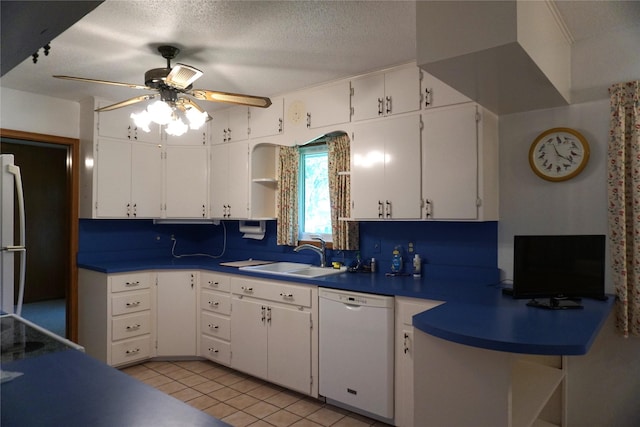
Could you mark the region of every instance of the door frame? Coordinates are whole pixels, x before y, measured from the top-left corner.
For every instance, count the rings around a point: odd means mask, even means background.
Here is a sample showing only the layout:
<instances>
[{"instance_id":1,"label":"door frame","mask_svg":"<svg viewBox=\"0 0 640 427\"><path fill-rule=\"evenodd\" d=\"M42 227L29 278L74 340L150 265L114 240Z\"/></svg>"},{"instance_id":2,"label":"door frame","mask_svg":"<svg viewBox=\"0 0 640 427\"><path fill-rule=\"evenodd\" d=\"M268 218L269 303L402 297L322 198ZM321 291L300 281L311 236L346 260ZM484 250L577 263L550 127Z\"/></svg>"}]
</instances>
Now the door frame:
<instances>
[{"instance_id":1,"label":"door frame","mask_svg":"<svg viewBox=\"0 0 640 427\"><path fill-rule=\"evenodd\" d=\"M67 146L67 183L68 205L70 209L69 225L70 235L70 250L68 256L68 265L70 273L70 281L67 285L66 294L66 337L72 341L77 342L78 336L78 269L76 259L76 255L78 251L79 231L79 149L80 143L79 139L0 128L0 136L12 139Z\"/></svg>"}]
</instances>

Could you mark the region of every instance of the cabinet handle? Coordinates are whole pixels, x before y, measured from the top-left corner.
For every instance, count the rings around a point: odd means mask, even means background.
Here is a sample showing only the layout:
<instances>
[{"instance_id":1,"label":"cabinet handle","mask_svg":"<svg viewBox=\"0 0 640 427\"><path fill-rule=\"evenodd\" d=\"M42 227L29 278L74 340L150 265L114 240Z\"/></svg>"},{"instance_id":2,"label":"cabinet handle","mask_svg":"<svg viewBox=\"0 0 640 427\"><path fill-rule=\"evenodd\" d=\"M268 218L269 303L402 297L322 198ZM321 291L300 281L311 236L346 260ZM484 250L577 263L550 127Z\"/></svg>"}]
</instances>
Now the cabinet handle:
<instances>
[{"instance_id":1,"label":"cabinet handle","mask_svg":"<svg viewBox=\"0 0 640 427\"><path fill-rule=\"evenodd\" d=\"M136 348L132 350L126 350L125 354L128 355L132 355L140 352L140 348Z\"/></svg>"},{"instance_id":2,"label":"cabinet handle","mask_svg":"<svg viewBox=\"0 0 640 427\"><path fill-rule=\"evenodd\" d=\"M311 127L311 114L309 113L306 114L307 118L307 122L306 127L309 128Z\"/></svg>"},{"instance_id":3,"label":"cabinet handle","mask_svg":"<svg viewBox=\"0 0 640 427\"><path fill-rule=\"evenodd\" d=\"M132 302L126 303L126 307L136 307L140 305L142 303L139 301L134 301L136 302Z\"/></svg>"},{"instance_id":4,"label":"cabinet handle","mask_svg":"<svg viewBox=\"0 0 640 427\"><path fill-rule=\"evenodd\" d=\"M140 284L139 280L134 282L125 282L125 286L139 286Z\"/></svg>"},{"instance_id":5,"label":"cabinet handle","mask_svg":"<svg viewBox=\"0 0 640 427\"><path fill-rule=\"evenodd\" d=\"M229 128L227 128L227 142L230 142L231 140L231 129Z\"/></svg>"},{"instance_id":6,"label":"cabinet handle","mask_svg":"<svg viewBox=\"0 0 640 427\"><path fill-rule=\"evenodd\" d=\"M391 96L387 96L386 99L386 114L390 114L392 111L392 98Z\"/></svg>"},{"instance_id":7,"label":"cabinet handle","mask_svg":"<svg viewBox=\"0 0 640 427\"><path fill-rule=\"evenodd\" d=\"M378 115L381 116L383 115L383 100L382 98L378 98Z\"/></svg>"},{"instance_id":8,"label":"cabinet handle","mask_svg":"<svg viewBox=\"0 0 640 427\"><path fill-rule=\"evenodd\" d=\"M269 324L271 323L271 308L269 307L267 307L267 319L266 319Z\"/></svg>"},{"instance_id":9,"label":"cabinet handle","mask_svg":"<svg viewBox=\"0 0 640 427\"><path fill-rule=\"evenodd\" d=\"M139 324L134 324L136 325L128 326L126 328L127 331L131 331L139 329L142 326Z\"/></svg>"},{"instance_id":10,"label":"cabinet handle","mask_svg":"<svg viewBox=\"0 0 640 427\"><path fill-rule=\"evenodd\" d=\"M129 202L126 207L126 213L127 217L130 217L131 213L131 206Z\"/></svg>"},{"instance_id":11,"label":"cabinet handle","mask_svg":"<svg viewBox=\"0 0 640 427\"><path fill-rule=\"evenodd\" d=\"M432 216L432 211L433 207L432 202L430 199L425 199L425 217L427 218L431 218Z\"/></svg>"},{"instance_id":12,"label":"cabinet handle","mask_svg":"<svg viewBox=\"0 0 640 427\"><path fill-rule=\"evenodd\" d=\"M279 123L278 128L278 133L282 133L283 131L283 119L281 118L278 119Z\"/></svg>"},{"instance_id":13,"label":"cabinet handle","mask_svg":"<svg viewBox=\"0 0 640 427\"><path fill-rule=\"evenodd\" d=\"M283 293L280 293L280 296L284 298L293 298L293 294L291 293L287 294Z\"/></svg>"},{"instance_id":14,"label":"cabinet handle","mask_svg":"<svg viewBox=\"0 0 640 427\"><path fill-rule=\"evenodd\" d=\"M248 287L242 286L241 288L244 292L251 293L253 292L253 287Z\"/></svg>"},{"instance_id":15,"label":"cabinet handle","mask_svg":"<svg viewBox=\"0 0 640 427\"><path fill-rule=\"evenodd\" d=\"M131 126L129 125L127 129L127 137L130 141L131 137Z\"/></svg>"},{"instance_id":16,"label":"cabinet handle","mask_svg":"<svg viewBox=\"0 0 640 427\"><path fill-rule=\"evenodd\" d=\"M208 325L210 329L219 329L219 326L218 325L214 325L210 324Z\"/></svg>"},{"instance_id":17,"label":"cabinet handle","mask_svg":"<svg viewBox=\"0 0 640 427\"><path fill-rule=\"evenodd\" d=\"M208 351L211 353L218 353L219 351L213 348L209 348Z\"/></svg>"},{"instance_id":18,"label":"cabinet handle","mask_svg":"<svg viewBox=\"0 0 640 427\"><path fill-rule=\"evenodd\" d=\"M390 203L387 199L385 202L386 206L385 209L387 219L392 217L392 211L391 206L392 208L391 201Z\"/></svg>"},{"instance_id":19,"label":"cabinet handle","mask_svg":"<svg viewBox=\"0 0 640 427\"><path fill-rule=\"evenodd\" d=\"M218 288L219 286L219 282L215 281L210 281L208 282L211 287L214 287Z\"/></svg>"},{"instance_id":20,"label":"cabinet handle","mask_svg":"<svg viewBox=\"0 0 640 427\"><path fill-rule=\"evenodd\" d=\"M433 100L432 98L433 94L433 90L429 88L425 88L425 107L428 107L432 105Z\"/></svg>"},{"instance_id":21,"label":"cabinet handle","mask_svg":"<svg viewBox=\"0 0 640 427\"><path fill-rule=\"evenodd\" d=\"M208 303L210 306L217 307L219 304L219 302L208 301Z\"/></svg>"},{"instance_id":22,"label":"cabinet handle","mask_svg":"<svg viewBox=\"0 0 640 427\"><path fill-rule=\"evenodd\" d=\"M383 218L383 204L379 199L378 204L378 216L379 218Z\"/></svg>"},{"instance_id":23,"label":"cabinet handle","mask_svg":"<svg viewBox=\"0 0 640 427\"><path fill-rule=\"evenodd\" d=\"M134 204L133 207L133 216L136 217L137 217L137 204Z\"/></svg>"},{"instance_id":24,"label":"cabinet handle","mask_svg":"<svg viewBox=\"0 0 640 427\"><path fill-rule=\"evenodd\" d=\"M264 306L262 306L261 309L261 320L264 324L265 320L265 316L266 318L265 313L266 307Z\"/></svg>"},{"instance_id":25,"label":"cabinet handle","mask_svg":"<svg viewBox=\"0 0 640 427\"><path fill-rule=\"evenodd\" d=\"M205 218L206 216L206 208L204 204L202 206L202 217Z\"/></svg>"},{"instance_id":26,"label":"cabinet handle","mask_svg":"<svg viewBox=\"0 0 640 427\"><path fill-rule=\"evenodd\" d=\"M409 336L406 332L404 335L404 342L403 344L404 348L403 350L405 355L409 350L409 344L408 346L409 340Z\"/></svg>"}]
</instances>

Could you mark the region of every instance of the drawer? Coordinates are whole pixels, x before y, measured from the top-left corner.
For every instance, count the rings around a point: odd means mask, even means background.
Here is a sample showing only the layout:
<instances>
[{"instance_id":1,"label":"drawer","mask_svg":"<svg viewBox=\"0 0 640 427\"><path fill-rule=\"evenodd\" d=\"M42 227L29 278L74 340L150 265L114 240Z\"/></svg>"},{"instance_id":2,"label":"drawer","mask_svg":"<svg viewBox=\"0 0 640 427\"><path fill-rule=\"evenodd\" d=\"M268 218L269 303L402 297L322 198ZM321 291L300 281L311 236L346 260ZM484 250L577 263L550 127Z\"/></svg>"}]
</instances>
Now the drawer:
<instances>
[{"instance_id":1,"label":"drawer","mask_svg":"<svg viewBox=\"0 0 640 427\"><path fill-rule=\"evenodd\" d=\"M280 282L270 282L233 277L231 281L231 291L235 294L242 295L279 302L310 307L311 301L312 287L306 286L287 285Z\"/></svg>"},{"instance_id":2,"label":"drawer","mask_svg":"<svg viewBox=\"0 0 640 427\"><path fill-rule=\"evenodd\" d=\"M217 274L215 273L201 272L201 289L207 289L221 291L230 291L230 277L227 275Z\"/></svg>"},{"instance_id":3,"label":"drawer","mask_svg":"<svg viewBox=\"0 0 640 427\"><path fill-rule=\"evenodd\" d=\"M150 309L150 302L151 298L149 290L141 292L129 292L122 294L118 294L111 299L111 315L115 316L127 313L131 313L143 311Z\"/></svg>"},{"instance_id":4,"label":"drawer","mask_svg":"<svg viewBox=\"0 0 640 427\"><path fill-rule=\"evenodd\" d=\"M151 354L151 339L149 335L138 338L119 342L111 345L111 365L114 366L131 363L150 358Z\"/></svg>"},{"instance_id":5,"label":"drawer","mask_svg":"<svg viewBox=\"0 0 640 427\"><path fill-rule=\"evenodd\" d=\"M202 310L212 311L217 313L229 315L231 310L231 304L230 295L226 294L203 290L201 294L200 302L200 306Z\"/></svg>"},{"instance_id":6,"label":"drawer","mask_svg":"<svg viewBox=\"0 0 640 427\"><path fill-rule=\"evenodd\" d=\"M229 318L206 312L207 311L201 311L201 332L205 334L226 340L230 340L230 320Z\"/></svg>"},{"instance_id":7,"label":"drawer","mask_svg":"<svg viewBox=\"0 0 640 427\"><path fill-rule=\"evenodd\" d=\"M147 334L151 333L151 321L150 310L139 314L122 316L112 319L112 341L115 341Z\"/></svg>"},{"instance_id":8,"label":"drawer","mask_svg":"<svg viewBox=\"0 0 640 427\"><path fill-rule=\"evenodd\" d=\"M231 353L230 344L228 343L206 335L201 335L201 356L216 362L221 363L226 365L230 365Z\"/></svg>"},{"instance_id":9,"label":"drawer","mask_svg":"<svg viewBox=\"0 0 640 427\"><path fill-rule=\"evenodd\" d=\"M148 289L151 285L153 275L149 272L145 273L136 273L115 275L109 276L111 287L111 292L120 292L141 289Z\"/></svg>"}]
</instances>

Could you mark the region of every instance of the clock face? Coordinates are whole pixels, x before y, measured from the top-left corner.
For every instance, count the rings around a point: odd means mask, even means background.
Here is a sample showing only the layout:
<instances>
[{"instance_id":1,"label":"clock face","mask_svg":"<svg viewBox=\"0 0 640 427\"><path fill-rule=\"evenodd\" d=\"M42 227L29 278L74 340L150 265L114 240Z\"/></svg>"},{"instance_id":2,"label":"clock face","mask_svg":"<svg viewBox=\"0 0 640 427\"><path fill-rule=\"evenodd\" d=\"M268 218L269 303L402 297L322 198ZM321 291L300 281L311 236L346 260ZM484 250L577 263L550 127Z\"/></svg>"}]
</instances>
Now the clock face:
<instances>
[{"instance_id":1,"label":"clock face","mask_svg":"<svg viewBox=\"0 0 640 427\"><path fill-rule=\"evenodd\" d=\"M549 181L562 181L570 179L579 174L586 165L588 161L590 153L589 146L585 138L578 132L569 128L553 128L544 132L535 139L530 148L529 155L529 162L532 169L539 177Z\"/></svg>"}]
</instances>

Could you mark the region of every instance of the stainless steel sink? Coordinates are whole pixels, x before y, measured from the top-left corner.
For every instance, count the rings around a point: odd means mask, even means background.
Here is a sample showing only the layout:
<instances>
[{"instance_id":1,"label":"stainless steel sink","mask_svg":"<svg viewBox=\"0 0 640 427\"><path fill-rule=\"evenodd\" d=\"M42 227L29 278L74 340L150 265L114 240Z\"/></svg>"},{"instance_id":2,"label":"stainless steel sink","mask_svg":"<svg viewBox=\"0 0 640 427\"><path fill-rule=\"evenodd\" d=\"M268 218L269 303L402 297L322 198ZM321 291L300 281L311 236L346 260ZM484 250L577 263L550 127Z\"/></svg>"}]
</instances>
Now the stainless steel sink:
<instances>
[{"instance_id":1,"label":"stainless steel sink","mask_svg":"<svg viewBox=\"0 0 640 427\"><path fill-rule=\"evenodd\" d=\"M268 274L293 277L312 278L322 277L330 275L339 274L345 272L347 268L336 269L329 267L319 267L308 264L289 262L276 262L276 263L253 266L240 267L240 270L250 271Z\"/></svg>"}]
</instances>

